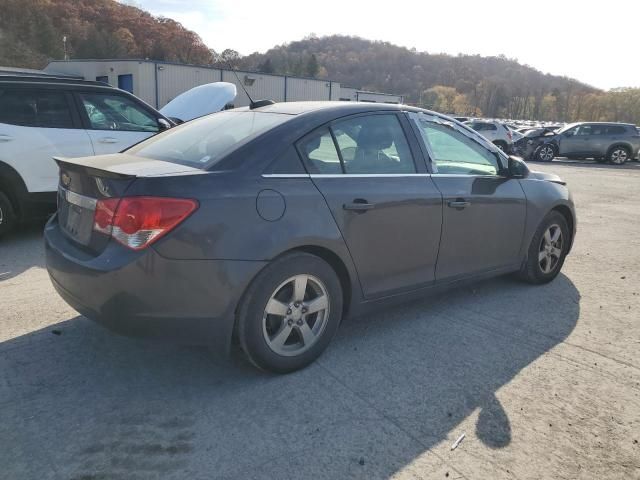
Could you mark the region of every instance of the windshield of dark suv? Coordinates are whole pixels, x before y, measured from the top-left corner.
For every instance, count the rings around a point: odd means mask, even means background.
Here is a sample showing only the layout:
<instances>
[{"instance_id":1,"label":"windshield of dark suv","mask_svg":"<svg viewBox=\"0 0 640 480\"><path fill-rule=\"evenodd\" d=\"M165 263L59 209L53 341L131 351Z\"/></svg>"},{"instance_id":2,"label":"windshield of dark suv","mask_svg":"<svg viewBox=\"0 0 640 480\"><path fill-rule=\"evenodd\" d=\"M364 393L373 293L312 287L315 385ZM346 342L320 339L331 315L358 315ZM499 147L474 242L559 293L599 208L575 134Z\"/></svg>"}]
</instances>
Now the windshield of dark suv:
<instances>
[{"instance_id":1,"label":"windshield of dark suv","mask_svg":"<svg viewBox=\"0 0 640 480\"><path fill-rule=\"evenodd\" d=\"M279 125L292 118L290 115L249 111L227 111L210 115L187 123L144 141L127 150L128 154L206 169L219 161L226 155L247 141Z\"/></svg>"}]
</instances>

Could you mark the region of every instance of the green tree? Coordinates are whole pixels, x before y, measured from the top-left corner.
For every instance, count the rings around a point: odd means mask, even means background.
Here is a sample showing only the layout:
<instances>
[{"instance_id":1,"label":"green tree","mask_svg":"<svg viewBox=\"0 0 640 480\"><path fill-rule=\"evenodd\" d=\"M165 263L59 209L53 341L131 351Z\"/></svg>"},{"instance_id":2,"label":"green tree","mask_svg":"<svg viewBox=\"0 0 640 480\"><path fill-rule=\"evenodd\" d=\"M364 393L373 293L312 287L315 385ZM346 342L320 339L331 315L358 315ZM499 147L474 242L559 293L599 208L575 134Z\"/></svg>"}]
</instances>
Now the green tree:
<instances>
[{"instance_id":1,"label":"green tree","mask_svg":"<svg viewBox=\"0 0 640 480\"><path fill-rule=\"evenodd\" d=\"M306 69L306 75L310 76L311 77L315 77L318 75L319 71L319 65L315 54L311 54L307 62Z\"/></svg>"}]
</instances>

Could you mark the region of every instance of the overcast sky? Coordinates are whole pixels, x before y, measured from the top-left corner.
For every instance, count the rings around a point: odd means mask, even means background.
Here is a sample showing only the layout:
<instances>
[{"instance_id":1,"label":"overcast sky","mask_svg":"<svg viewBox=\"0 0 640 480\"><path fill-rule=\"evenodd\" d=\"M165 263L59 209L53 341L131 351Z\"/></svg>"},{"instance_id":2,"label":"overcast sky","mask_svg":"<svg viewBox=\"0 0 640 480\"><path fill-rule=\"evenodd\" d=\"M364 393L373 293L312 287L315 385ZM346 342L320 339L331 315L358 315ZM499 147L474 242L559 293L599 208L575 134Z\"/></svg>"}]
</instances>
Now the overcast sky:
<instances>
[{"instance_id":1,"label":"overcast sky","mask_svg":"<svg viewBox=\"0 0 640 480\"><path fill-rule=\"evenodd\" d=\"M397 0L386 2L343 0L294 1L288 0L134 0L127 1L155 14L173 18L200 35L208 46L218 51L231 47L244 55L257 51L263 52L276 45L301 39L312 32L320 36L334 34L354 35L373 40L381 40L431 53L496 55L503 54L547 73L569 76L603 89L625 86L640 87L640 0L609 0L597 3L577 0L536 0L530 1L478 0Z\"/></svg>"}]
</instances>

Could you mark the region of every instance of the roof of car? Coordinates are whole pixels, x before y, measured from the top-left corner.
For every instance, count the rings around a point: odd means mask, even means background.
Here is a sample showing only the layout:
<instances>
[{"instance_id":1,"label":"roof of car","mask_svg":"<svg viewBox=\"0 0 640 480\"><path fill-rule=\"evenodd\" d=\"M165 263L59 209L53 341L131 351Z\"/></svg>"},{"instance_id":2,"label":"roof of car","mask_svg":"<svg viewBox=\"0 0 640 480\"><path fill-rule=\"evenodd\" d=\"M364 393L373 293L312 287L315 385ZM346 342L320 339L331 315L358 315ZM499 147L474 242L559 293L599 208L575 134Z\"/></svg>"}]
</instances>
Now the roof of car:
<instances>
[{"instance_id":1,"label":"roof of car","mask_svg":"<svg viewBox=\"0 0 640 480\"><path fill-rule=\"evenodd\" d=\"M384 103L360 102L330 101L303 101L299 102L285 102L277 103L258 108L255 111L296 115L323 110L327 110L344 111L352 113L366 112L380 110L400 110L425 111L414 107L410 107L405 105Z\"/></svg>"},{"instance_id":2,"label":"roof of car","mask_svg":"<svg viewBox=\"0 0 640 480\"><path fill-rule=\"evenodd\" d=\"M60 86L97 87L113 89L113 87L106 83L97 81L90 81L77 78L50 76L9 75L0 75L0 83L26 85L34 84L52 86Z\"/></svg>"},{"instance_id":3,"label":"roof of car","mask_svg":"<svg viewBox=\"0 0 640 480\"><path fill-rule=\"evenodd\" d=\"M575 122L564 126L568 127L580 125L614 125L631 126L635 127L635 125L630 123L616 122L597 122L589 121L585 122Z\"/></svg>"}]
</instances>

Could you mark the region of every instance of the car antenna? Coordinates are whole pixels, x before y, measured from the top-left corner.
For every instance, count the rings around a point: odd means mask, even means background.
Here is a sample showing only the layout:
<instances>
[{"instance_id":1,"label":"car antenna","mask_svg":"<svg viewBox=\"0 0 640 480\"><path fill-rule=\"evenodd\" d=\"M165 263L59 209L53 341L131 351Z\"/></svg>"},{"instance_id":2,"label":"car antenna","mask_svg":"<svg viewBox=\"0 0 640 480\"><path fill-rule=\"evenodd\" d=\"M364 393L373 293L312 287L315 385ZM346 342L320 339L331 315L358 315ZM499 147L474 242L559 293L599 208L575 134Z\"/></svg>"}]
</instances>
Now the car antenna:
<instances>
[{"instance_id":1,"label":"car antenna","mask_svg":"<svg viewBox=\"0 0 640 480\"><path fill-rule=\"evenodd\" d=\"M229 61L227 59L227 66L234 74L239 84L248 98L250 102L249 108L252 110L258 108L269 105L276 103L273 100L265 99L254 101L249 94L245 87L243 82L241 82L236 70L233 69Z\"/></svg>"}]
</instances>

